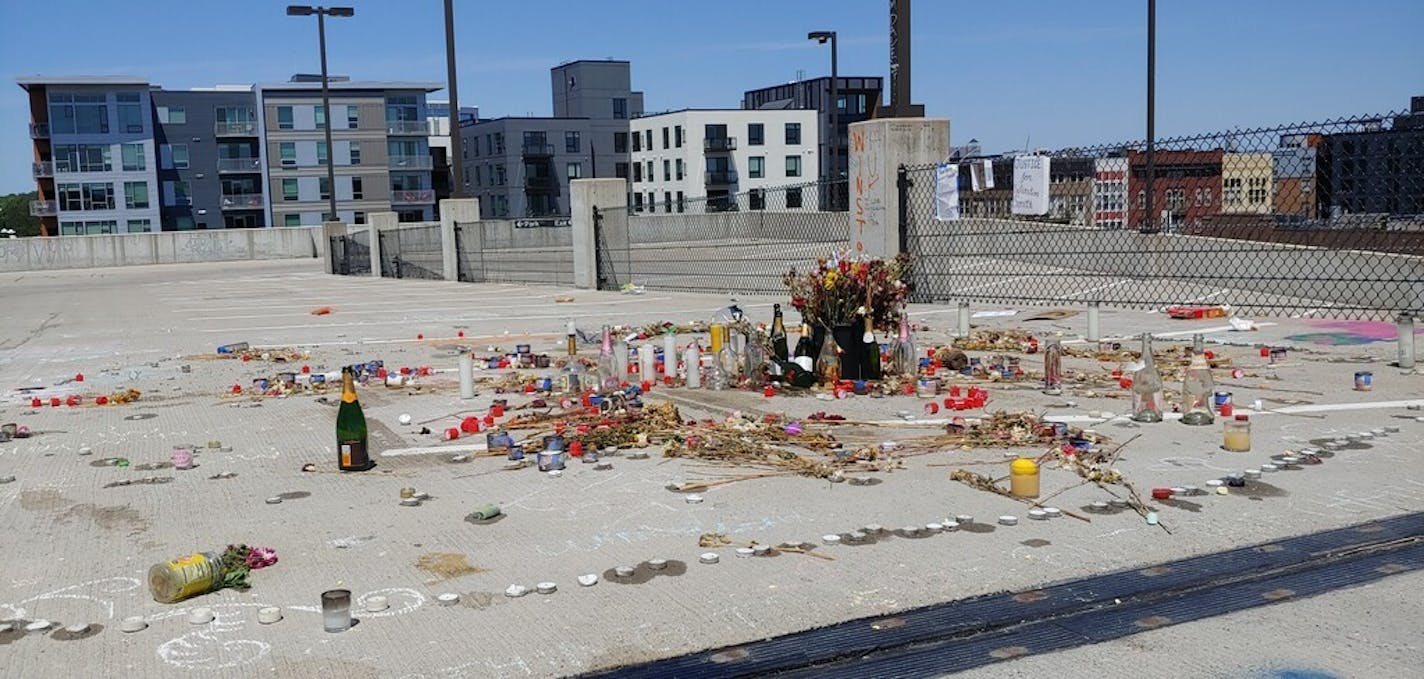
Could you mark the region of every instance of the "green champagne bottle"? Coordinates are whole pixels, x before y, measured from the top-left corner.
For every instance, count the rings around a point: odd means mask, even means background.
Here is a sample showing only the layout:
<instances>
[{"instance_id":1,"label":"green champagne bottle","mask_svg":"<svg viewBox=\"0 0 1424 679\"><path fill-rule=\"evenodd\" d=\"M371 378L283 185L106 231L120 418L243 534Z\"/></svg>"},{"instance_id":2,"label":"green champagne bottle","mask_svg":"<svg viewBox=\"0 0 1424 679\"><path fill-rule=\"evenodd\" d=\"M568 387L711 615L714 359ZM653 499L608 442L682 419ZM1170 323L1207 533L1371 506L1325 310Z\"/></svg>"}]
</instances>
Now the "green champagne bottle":
<instances>
[{"instance_id":1,"label":"green champagne bottle","mask_svg":"<svg viewBox=\"0 0 1424 679\"><path fill-rule=\"evenodd\" d=\"M338 446L338 466L341 471L367 471L375 466L369 455L367 444L368 432L365 418L354 389L354 376L350 368L344 368L342 372L342 395L338 410L336 424L336 435Z\"/></svg>"}]
</instances>

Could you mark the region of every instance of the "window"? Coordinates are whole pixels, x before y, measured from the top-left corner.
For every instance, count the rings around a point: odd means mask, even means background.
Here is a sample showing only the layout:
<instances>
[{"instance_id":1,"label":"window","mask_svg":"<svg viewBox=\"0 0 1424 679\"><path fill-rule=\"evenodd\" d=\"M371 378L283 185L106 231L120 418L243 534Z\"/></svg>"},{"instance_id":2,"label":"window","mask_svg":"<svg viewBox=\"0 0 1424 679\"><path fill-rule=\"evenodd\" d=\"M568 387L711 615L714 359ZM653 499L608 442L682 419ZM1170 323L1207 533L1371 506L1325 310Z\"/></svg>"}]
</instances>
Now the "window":
<instances>
[{"instance_id":1,"label":"window","mask_svg":"<svg viewBox=\"0 0 1424 679\"><path fill-rule=\"evenodd\" d=\"M174 183L174 205L192 205L191 190L191 184L187 181L178 181Z\"/></svg>"},{"instance_id":2,"label":"window","mask_svg":"<svg viewBox=\"0 0 1424 679\"><path fill-rule=\"evenodd\" d=\"M347 105L347 129L355 129L358 127L359 115L359 108L355 105Z\"/></svg>"},{"instance_id":3,"label":"window","mask_svg":"<svg viewBox=\"0 0 1424 679\"><path fill-rule=\"evenodd\" d=\"M641 212L644 210L643 203L643 194L640 192L633 192L634 206L634 210L637 212Z\"/></svg>"},{"instance_id":4,"label":"window","mask_svg":"<svg viewBox=\"0 0 1424 679\"><path fill-rule=\"evenodd\" d=\"M172 125L177 125L186 124L186 110L182 107L167 107L166 112L166 123Z\"/></svg>"},{"instance_id":5,"label":"window","mask_svg":"<svg viewBox=\"0 0 1424 679\"><path fill-rule=\"evenodd\" d=\"M295 167L297 164L296 149L295 142L279 142L279 152L280 162L283 167Z\"/></svg>"},{"instance_id":6,"label":"window","mask_svg":"<svg viewBox=\"0 0 1424 679\"><path fill-rule=\"evenodd\" d=\"M765 158L762 156L752 156L748 158L748 168L749 178L764 178L765 174L764 164Z\"/></svg>"},{"instance_id":7,"label":"window","mask_svg":"<svg viewBox=\"0 0 1424 679\"><path fill-rule=\"evenodd\" d=\"M677 125L674 129L675 147L680 149L683 145L683 141L684 137L682 125Z\"/></svg>"},{"instance_id":8,"label":"window","mask_svg":"<svg viewBox=\"0 0 1424 679\"><path fill-rule=\"evenodd\" d=\"M325 201L331 199L331 186L326 177L321 177L318 179L319 199Z\"/></svg>"},{"instance_id":9,"label":"window","mask_svg":"<svg viewBox=\"0 0 1424 679\"><path fill-rule=\"evenodd\" d=\"M613 145L615 153L628 153L628 133L624 132L615 132Z\"/></svg>"},{"instance_id":10,"label":"window","mask_svg":"<svg viewBox=\"0 0 1424 679\"><path fill-rule=\"evenodd\" d=\"M358 140L349 142L350 149L349 153L350 161L350 165L361 165L361 144Z\"/></svg>"},{"instance_id":11,"label":"window","mask_svg":"<svg viewBox=\"0 0 1424 679\"><path fill-rule=\"evenodd\" d=\"M118 111L119 131L125 133L142 133L144 129L143 113L141 105L141 95L137 92L118 92L115 97L118 102Z\"/></svg>"},{"instance_id":12,"label":"window","mask_svg":"<svg viewBox=\"0 0 1424 679\"><path fill-rule=\"evenodd\" d=\"M1186 206L1185 189L1169 189L1166 194L1167 210L1174 212L1181 212Z\"/></svg>"},{"instance_id":13,"label":"window","mask_svg":"<svg viewBox=\"0 0 1424 679\"><path fill-rule=\"evenodd\" d=\"M64 211L76 211L84 209L84 202L82 186L79 184L57 184L57 192L59 208Z\"/></svg>"},{"instance_id":14,"label":"window","mask_svg":"<svg viewBox=\"0 0 1424 679\"><path fill-rule=\"evenodd\" d=\"M495 145L495 149L494 153L500 154L504 154L506 150L504 138L504 134L502 132L498 132L493 135Z\"/></svg>"},{"instance_id":15,"label":"window","mask_svg":"<svg viewBox=\"0 0 1424 679\"><path fill-rule=\"evenodd\" d=\"M654 150L653 129L649 129L645 131L645 146L648 151Z\"/></svg>"},{"instance_id":16,"label":"window","mask_svg":"<svg viewBox=\"0 0 1424 679\"><path fill-rule=\"evenodd\" d=\"M297 201L299 196L298 187L298 180L295 178L283 178L281 182L283 201Z\"/></svg>"},{"instance_id":17,"label":"window","mask_svg":"<svg viewBox=\"0 0 1424 679\"><path fill-rule=\"evenodd\" d=\"M755 146L759 146L764 145L764 124L760 123L750 123L748 126L748 145Z\"/></svg>"},{"instance_id":18,"label":"window","mask_svg":"<svg viewBox=\"0 0 1424 679\"><path fill-rule=\"evenodd\" d=\"M191 215L180 215L174 219L174 224L176 229L182 231L192 230L194 227L194 221Z\"/></svg>"},{"instance_id":19,"label":"window","mask_svg":"<svg viewBox=\"0 0 1424 679\"><path fill-rule=\"evenodd\" d=\"M124 144L121 146L122 166L123 171L142 171L146 169L146 158L143 144Z\"/></svg>"},{"instance_id":20,"label":"window","mask_svg":"<svg viewBox=\"0 0 1424 679\"><path fill-rule=\"evenodd\" d=\"M503 186L507 184L507 174L505 165L501 164L494 167L494 183L498 186Z\"/></svg>"},{"instance_id":21,"label":"window","mask_svg":"<svg viewBox=\"0 0 1424 679\"><path fill-rule=\"evenodd\" d=\"M785 176L789 178L801 177L801 160L800 156L785 156Z\"/></svg>"},{"instance_id":22,"label":"window","mask_svg":"<svg viewBox=\"0 0 1424 679\"><path fill-rule=\"evenodd\" d=\"M647 202L648 208L650 213L655 212L656 206L656 194L650 190L647 194Z\"/></svg>"},{"instance_id":23,"label":"window","mask_svg":"<svg viewBox=\"0 0 1424 679\"><path fill-rule=\"evenodd\" d=\"M127 233L139 233L152 231L151 219L129 219L127 222Z\"/></svg>"},{"instance_id":24,"label":"window","mask_svg":"<svg viewBox=\"0 0 1424 679\"><path fill-rule=\"evenodd\" d=\"M326 125L326 115L325 108L321 105L315 105L313 108L314 113L315 129L324 129Z\"/></svg>"},{"instance_id":25,"label":"window","mask_svg":"<svg viewBox=\"0 0 1424 679\"><path fill-rule=\"evenodd\" d=\"M671 181L671 161L664 158L663 163L663 175L664 181Z\"/></svg>"},{"instance_id":26,"label":"window","mask_svg":"<svg viewBox=\"0 0 1424 679\"><path fill-rule=\"evenodd\" d=\"M54 147L54 159L56 172L64 173L77 172L103 172L111 170L111 156L110 147L106 145L59 145Z\"/></svg>"},{"instance_id":27,"label":"window","mask_svg":"<svg viewBox=\"0 0 1424 679\"><path fill-rule=\"evenodd\" d=\"M643 166L642 163L634 163L633 166L634 173L633 176L633 182L636 183L642 182L642 170Z\"/></svg>"},{"instance_id":28,"label":"window","mask_svg":"<svg viewBox=\"0 0 1424 679\"><path fill-rule=\"evenodd\" d=\"M572 163L568 163L566 169L566 174L569 179L575 179L582 178L581 163L576 162Z\"/></svg>"},{"instance_id":29,"label":"window","mask_svg":"<svg viewBox=\"0 0 1424 679\"><path fill-rule=\"evenodd\" d=\"M565 136L565 150L569 153L578 153L581 149L581 133L578 131L566 131Z\"/></svg>"},{"instance_id":30,"label":"window","mask_svg":"<svg viewBox=\"0 0 1424 679\"><path fill-rule=\"evenodd\" d=\"M801 142L801 127L800 123L785 123L785 143L788 145L799 145Z\"/></svg>"},{"instance_id":31,"label":"window","mask_svg":"<svg viewBox=\"0 0 1424 679\"><path fill-rule=\"evenodd\" d=\"M665 151L670 148L670 128L665 126L661 129L662 135L662 147Z\"/></svg>"},{"instance_id":32,"label":"window","mask_svg":"<svg viewBox=\"0 0 1424 679\"><path fill-rule=\"evenodd\" d=\"M676 193L676 212L681 213L685 211L685 205L684 194L681 190Z\"/></svg>"},{"instance_id":33,"label":"window","mask_svg":"<svg viewBox=\"0 0 1424 679\"><path fill-rule=\"evenodd\" d=\"M365 222L366 213L363 211L355 211L353 214L353 223L358 224L364 224Z\"/></svg>"},{"instance_id":34,"label":"window","mask_svg":"<svg viewBox=\"0 0 1424 679\"><path fill-rule=\"evenodd\" d=\"M638 152L642 151L642 135L636 131L632 133L632 152Z\"/></svg>"},{"instance_id":35,"label":"window","mask_svg":"<svg viewBox=\"0 0 1424 679\"><path fill-rule=\"evenodd\" d=\"M671 192L664 192L664 211L670 213L671 213L673 209L672 204L672 196Z\"/></svg>"},{"instance_id":36,"label":"window","mask_svg":"<svg viewBox=\"0 0 1424 679\"><path fill-rule=\"evenodd\" d=\"M649 160L646 163L646 169L645 173L647 181L651 182L655 181L654 165L653 161Z\"/></svg>"},{"instance_id":37,"label":"window","mask_svg":"<svg viewBox=\"0 0 1424 679\"><path fill-rule=\"evenodd\" d=\"M52 133L109 133L108 112L105 95L55 92L50 95L50 125Z\"/></svg>"},{"instance_id":38,"label":"window","mask_svg":"<svg viewBox=\"0 0 1424 679\"><path fill-rule=\"evenodd\" d=\"M1223 201L1234 205L1240 203L1242 196L1242 179L1238 177L1224 179L1224 184Z\"/></svg>"},{"instance_id":39,"label":"window","mask_svg":"<svg viewBox=\"0 0 1424 679\"><path fill-rule=\"evenodd\" d=\"M354 176L351 179L352 193L351 198L354 200L360 200L364 198L363 182L362 177Z\"/></svg>"},{"instance_id":40,"label":"window","mask_svg":"<svg viewBox=\"0 0 1424 679\"><path fill-rule=\"evenodd\" d=\"M171 150L173 165L174 169L187 169L189 166L189 153L187 144L172 144Z\"/></svg>"},{"instance_id":41,"label":"window","mask_svg":"<svg viewBox=\"0 0 1424 679\"><path fill-rule=\"evenodd\" d=\"M328 148L324 140L315 142L317 164L324 166L328 161L329 155Z\"/></svg>"},{"instance_id":42,"label":"window","mask_svg":"<svg viewBox=\"0 0 1424 679\"><path fill-rule=\"evenodd\" d=\"M301 226L301 215L293 213L284 215L284 226L293 227L297 227Z\"/></svg>"},{"instance_id":43,"label":"window","mask_svg":"<svg viewBox=\"0 0 1424 679\"><path fill-rule=\"evenodd\" d=\"M618 119L627 119L627 98L612 98L613 118Z\"/></svg>"},{"instance_id":44,"label":"window","mask_svg":"<svg viewBox=\"0 0 1424 679\"><path fill-rule=\"evenodd\" d=\"M145 209L150 207L148 188L147 182L124 182L125 204L127 209Z\"/></svg>"},{"instance_id":45,"label":"window","mask_svg":"<svg viewBox=\"0 0 1424 679\"><path fill-rule=\"evenodd\" d=\"M1266 202L1267 197L1266 182L1266 178L1256 177L1248 178L1248 185L1247 200L1252 204L1258 205Z\"/></svg>"},{"instance_id":46,"label":"window","mask_svg":"<svg viewBox=\"0 0 1424 679\"><path fill-rule=\"evenodd\" d=\"M1145 190L1139 190L1137 197L1137 207L1140 209L1145 209Z\"/></svg>"},{"instance_id":47,"label":"window","mask_svg":"<svg viewBox=\"0 0 1424 679\"><path fill-rule=\"evenodd\" d=\"M751 189L748 194L749 202L749 208L752 210L765 210L765 189Z\"/></svg>"},{"instance_id":48,"label":"window","mask_svg":"<svg viewBox=\"0 0 1424 679\"><path fill-rule=\"evenodd\" d=\"M617 162L615 165L615 177L626 179L628 178L629 164L622 162Z\"/></svg>"},{"instance_id":49,"label":"window","mask_svg":"<svg viewBox=\"0 0 1424 679\"><path fill-rule=\"evenodd\" d=\"M800 187L786 188L785 200L786 208L790 209L801 208L803 204L802 195L802 190Z\"/></svg>"},{"instance_id":50,"label":"window","mask_svg":"<svg viewBox=\"0 0 1424 679\"><path fill-rule=\"evenodd\" d=\"M683 160L679 158L675 160L676 175L676 179L680 181L684 179L684 167Z\"/></svg>"},{"instance_id":51,"label":"window","mask_svg":"<svg viewBox=\"0 0 1424 679\"><path fill-rule=\"evenodd\" d=\"M290 130L294 129L293 106L277 106L277 112L278 128L284 130Z\"/></svg>"}]
</instances>

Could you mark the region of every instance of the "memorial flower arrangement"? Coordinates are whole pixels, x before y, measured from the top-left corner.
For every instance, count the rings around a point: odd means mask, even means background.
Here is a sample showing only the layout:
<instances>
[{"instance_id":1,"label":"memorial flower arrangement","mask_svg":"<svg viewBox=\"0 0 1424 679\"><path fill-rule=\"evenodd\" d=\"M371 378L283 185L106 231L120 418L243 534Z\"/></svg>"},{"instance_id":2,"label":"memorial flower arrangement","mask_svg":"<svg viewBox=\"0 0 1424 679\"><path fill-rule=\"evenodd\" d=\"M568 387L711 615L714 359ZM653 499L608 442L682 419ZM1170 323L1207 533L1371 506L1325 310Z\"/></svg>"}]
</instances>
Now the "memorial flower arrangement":
<instances>
[{"instance_id":1,"label":"memorial flower arrangement","mask_svg":"<svg viewBox=\"0 0 1424 679\"><path fill-rule=\"evenodd\" d=\"M891 259L858 256L848 250L840 250L828 258L819 258L811 270L799 273L794 267L783 277L791 297L791 304L810 324L829 328L862 323L868 315L875 330L895 331L910 292L911 259L907 253L902 253Z\"/></svg>"},{"instance_id":2,"label":"memorial flower arrangement","mask_svg":"<svg viewBox=\"0 0 1424 679\"><path fill-rule=\"evenodd\" d=\"M240 590L250 589L249 576L251 571L261 569L274 564L279 560L274 549L263 547L250 547L244 544L228 545L220 557L221 584L213 589L230 588Z\"/></svg>"}]
</instances>

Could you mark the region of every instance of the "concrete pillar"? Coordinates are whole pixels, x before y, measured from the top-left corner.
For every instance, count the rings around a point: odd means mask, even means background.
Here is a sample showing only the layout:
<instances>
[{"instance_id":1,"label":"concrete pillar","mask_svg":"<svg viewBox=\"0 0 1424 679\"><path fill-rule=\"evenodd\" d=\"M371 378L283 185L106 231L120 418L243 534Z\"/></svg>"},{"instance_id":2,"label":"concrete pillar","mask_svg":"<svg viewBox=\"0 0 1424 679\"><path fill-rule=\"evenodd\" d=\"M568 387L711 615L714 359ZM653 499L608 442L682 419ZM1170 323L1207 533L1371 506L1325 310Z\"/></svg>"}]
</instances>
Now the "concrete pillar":
<instances>
[{"instance_id":1,"label":"concrete pillar","mask_svg":"<svg viewBox=\"0 0 1424 679\"><path fill-rule=\"evenodd\" d=\"M345 224L341 222L325 222L322 226L319 237L322 242L318 244L318 252L326 252L326 273L331 274L335 274L335 253L331 251L330 244L332 238L346 235L347 230Z\"/></svg>"},{"instance_id":2,"label":"concrete pillar","mask_svg":"<svg viewBox=\"0 0 1424 679\"><path fill-rule=\"evenodd\" d=\"M398 228L398 215L394 212L374 212L367 215L367 221L370 245L371 276L378 278L382 276L380 236L381 230Z\"/></svg>"},{"instance_id":3,"label":"concrete pillar","mask_svg":"<svg viewBox=\"0 0 1424 679\"><path fill-rule=\"evenodd\" d=\"M596 240L594 228L593 208L597 207L603 216L605 229L613 228L621 241L626 239L621 235L626 233L626 220L627 184L625 179L612 178L608 179L577 179L570 182L574 276L575 287L583 289L598 289L598 267L596 259Z\"/></svg>"},{"instance_id":4,"label":"concrete pillar","mask_svg":"<svg viewBox=\"0 0 1424 679\"><path fill-rule=\"evenodd\" d=\"M856 252L878 257L893 256L899 252L899 198L896 182L899 165L921 165L946 161L949 155L949 120L940 118L886 118L853 123L848 127L850 150L848 174L849 192L849 240L851 248ZM926 187L916 195L928 195ZM930 209L927 204L917 208L922 211Z\"/></svg>"},{"instance_id":5,"label":"concrete pillar","mask_svg":"<svg viewBox=\"0 0 1424 679\"><path fill-rule=\"evenodd\" d=\"M479 199L445 199L440 202L440 215L443 280L452 281L459 281L458 257L456 233L456 225L480 222L480 208Z\"/></svg>"}]
</instances>

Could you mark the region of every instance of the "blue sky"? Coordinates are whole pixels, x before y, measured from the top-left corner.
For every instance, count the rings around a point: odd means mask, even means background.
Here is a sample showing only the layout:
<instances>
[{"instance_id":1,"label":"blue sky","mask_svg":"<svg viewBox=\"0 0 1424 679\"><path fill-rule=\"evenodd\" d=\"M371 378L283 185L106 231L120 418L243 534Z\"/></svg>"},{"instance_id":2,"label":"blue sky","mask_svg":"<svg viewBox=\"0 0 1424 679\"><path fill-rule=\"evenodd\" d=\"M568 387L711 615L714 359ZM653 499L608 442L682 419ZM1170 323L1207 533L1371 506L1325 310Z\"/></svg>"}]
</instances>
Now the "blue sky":
<instances>
[{"instance_id":1,"label":"blue sky","mask_svg":"<svg viewBox=\"0 0 1424 679\"><path fill-rule=\"evenodd\" d=\"M742 91L829 71L828 49L803 39L808 30L838 30L842 74L886 75L888 66L888 4L882 0L727 0L700 2L637 0L456 0L460 90L465 104L479 104L484 115L550 114L549 67L572 59L613 57L632 61L634 86L645 91L648 111L687 107L737 107ZM1158 133L1164 136L1404 109L1411 95L1424 94L1424 2L1417 0L1161 0L1158 9ZM913 96L934 116L949 117L954 144L976 136L990 152L1030 146L1059 147L1139 139L1144 135L1145 0L917 0L913 16ZM189 0L50 0L27 2L5 0L0 12L0 97L0 193L32 189L26 99L11 78L21 75L119 74L144 76L168 88L278 80L318 68L314 19L285 17L285 2ZM362 79L445 80L441 0L351 0L357 16L328 22L330 71Z\"/></svg>"}]
</instances>

